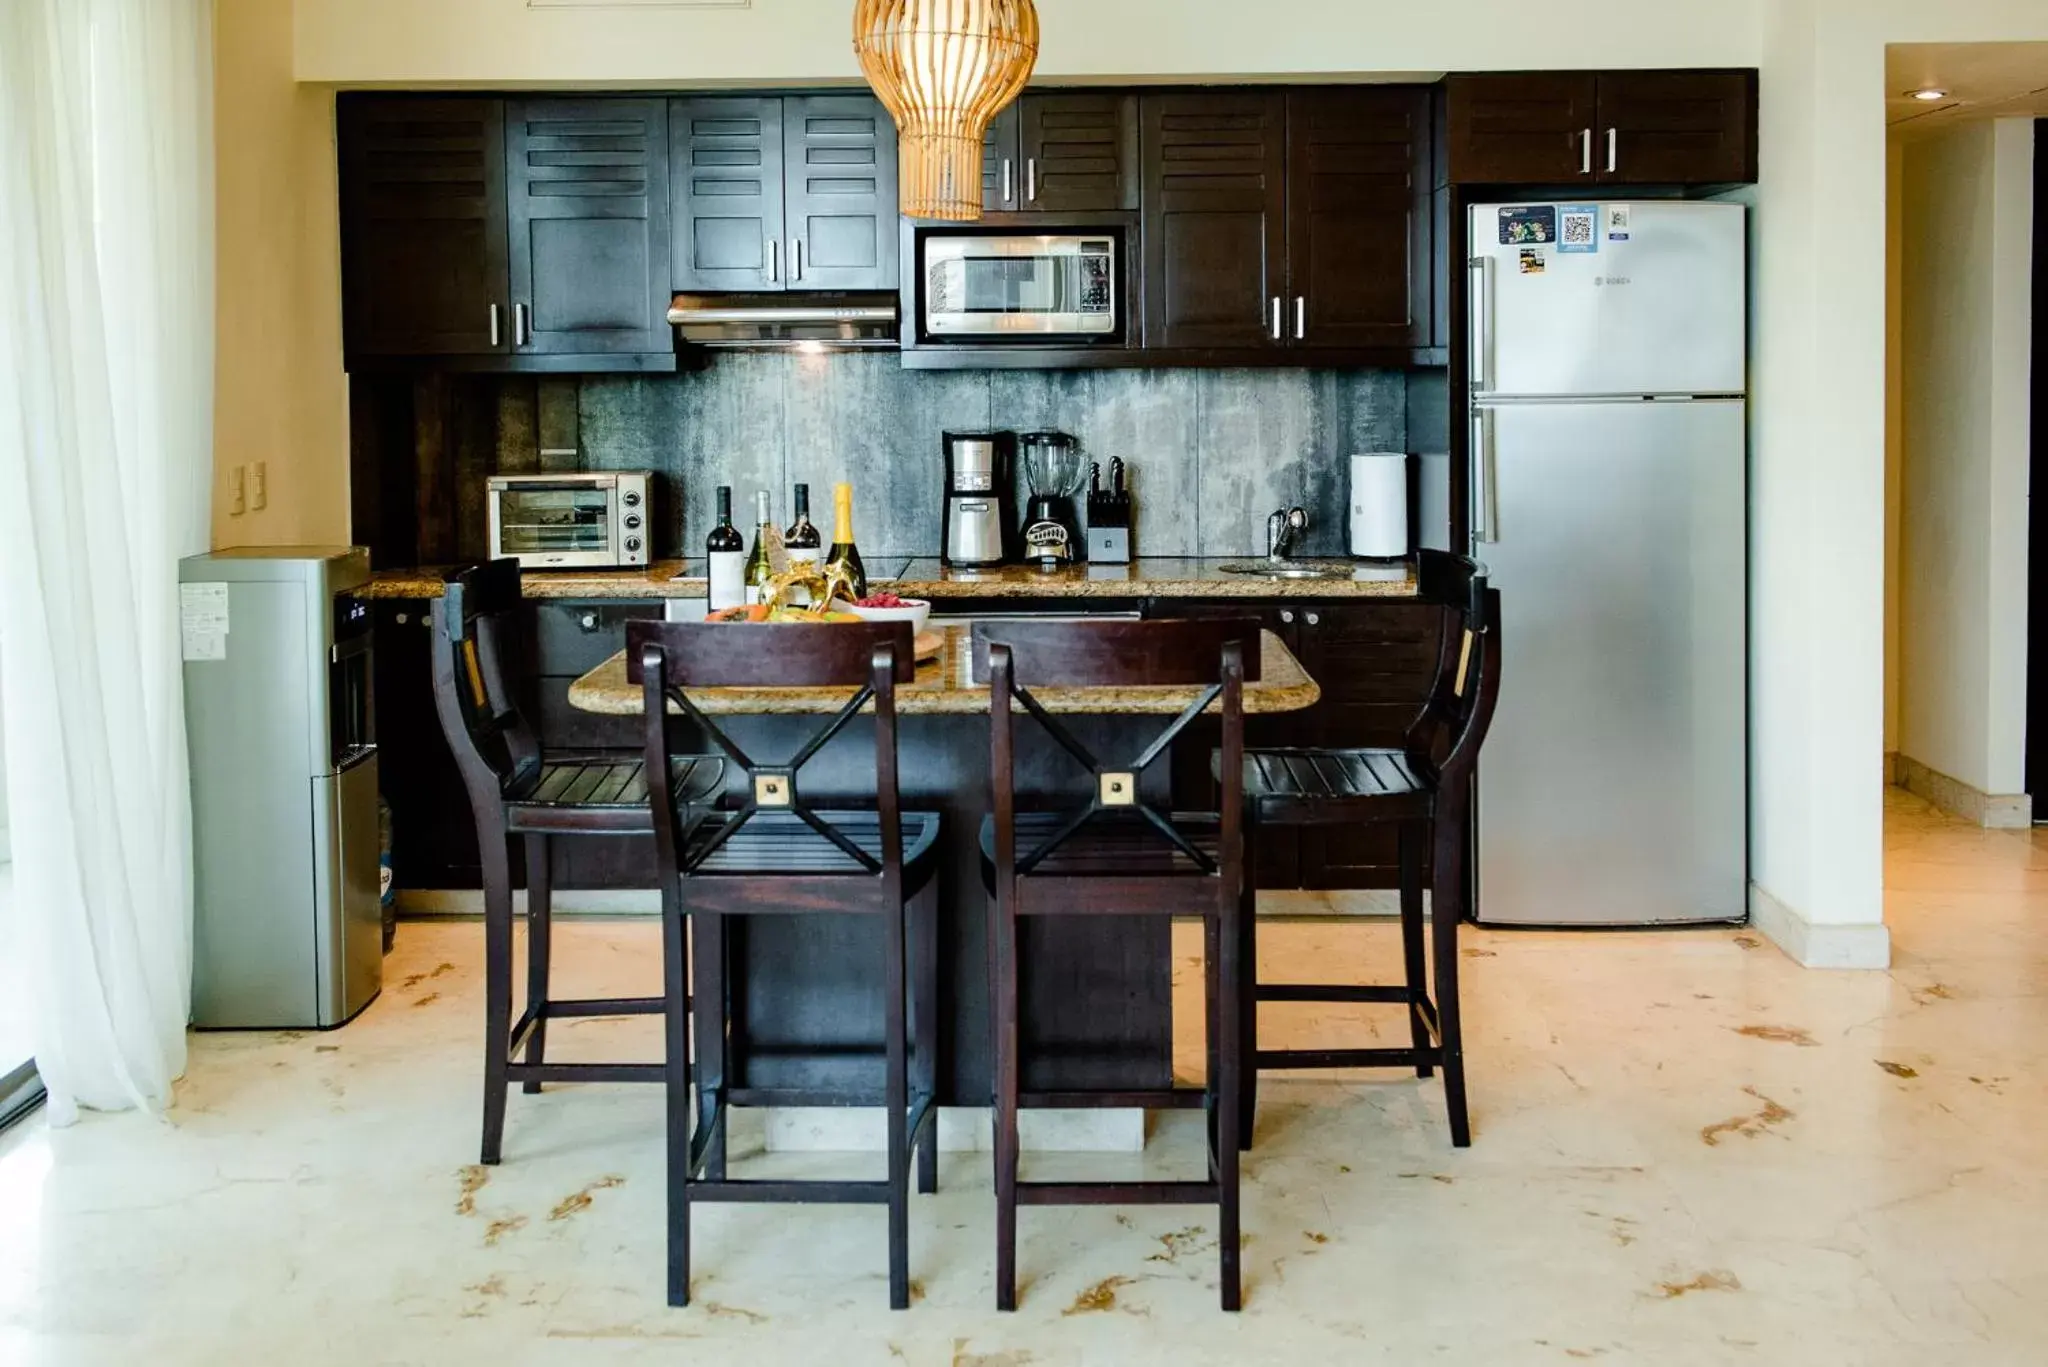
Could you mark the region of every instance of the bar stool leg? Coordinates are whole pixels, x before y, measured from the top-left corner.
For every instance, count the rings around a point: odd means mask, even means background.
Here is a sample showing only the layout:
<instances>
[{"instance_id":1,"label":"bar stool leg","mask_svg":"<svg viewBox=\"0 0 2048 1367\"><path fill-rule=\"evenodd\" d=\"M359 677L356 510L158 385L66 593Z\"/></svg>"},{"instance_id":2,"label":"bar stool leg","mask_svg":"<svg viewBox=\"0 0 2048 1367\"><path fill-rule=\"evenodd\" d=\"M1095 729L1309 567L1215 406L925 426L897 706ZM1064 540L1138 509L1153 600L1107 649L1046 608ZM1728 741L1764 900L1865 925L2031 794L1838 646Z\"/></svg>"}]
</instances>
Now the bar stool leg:
<instances>
[{"instance_id":1,"label":"bar stool leg","mask_svg":"<svg viewBox=\"0 0 2048 1367\"><path fill-rule=\"evenodd\" d=\"M487 1166L500 1163L507 1099L511 1020L512 916L508 839L501 831L490 833L480 842L485 913L486 1043L483 1124L480 1161Z\"/></svg>"},{"instance_id":2,"label":"bar stool leg","mask_svg":"<svg viewBox=\"0 0 2048 1367\"><path fill-rule=\"evenodd\" d=\"M938 878L934 875L912 904L911 913L915 960L912 976L913 1088L916 1095L935 1098L938 1066L938 923L939 907ZM922 1137L912 1136L918 1156L917 1190L926 1195L938 1190L938 1124L936 1107L927 1111L928 1118Z\"/></svg>"},{"instance_id":3,"label":"bar stool leg","mask_svg":"<svg viewBox=\"0 0 2048 1367\"><path fill-rule=\"evenodd\" d=\"M668 1265L668 1304L677 1307L687 1306L690 1298L690 1157L693 1145L692 1090L689 1043L690 1025L690 958L687 946L687 922L679 912L665 908L663 921L666 1138Z\"/></svg>"},{"instance_id":4,"label":"bar stool leg","mask_svg":"<svg viewBox=\"0 0 2048 1367\"><path fill-rule=\"evenodd\" d=\"M1253 1145L1257 1105L1258 1073L1258 978L1256 892L1253 882L1253 863L1247 860L1245 884L1239 915L1242 989L1236 1004L1241 1074L1239 1081L1239 1142L1241 1150L1249 1151Z\"/></svg>"},{"instance_id":5,"label":"bar stool leg","mask_svg":"<svg viewBox=\"0 0 2048 1367\"><path fill-rule=\"evenodd\" d=\"M907 1003L905 909L900 896L885 914L884 983L886 1026L886 1078L889 1258L889 1285L891 1309L909 1309L908 1238L909 1153L906 1007Z\"/></svg>"},{"instance_id":6,"label":"bar stool leg","mask_svg":"<svg viewBox=\"0 0 2048 1367\"><path fill-rule=\"evenodd\" d=\"M550 840L543 834L523 835L527 870L527 936L528 958L527 1007L537 1012L523 1061L532 1067L543 1064L545 1057L551 950L551 891ZM523 1084L524 1094L540 1094L543 1085L536 1079Z\"/></svg>"},{"instance_id":7,"label":"bar stool leg","mask_svg":"<svg viewBox=\"0 0 2048 1367\"><path fill-rule=\"evenodd\" d=\"M995 1047L995 1191L997 1203L997 1247L996 1286L998 1311L1016 1310L1017 1252L1018 1115L1019 1077L1017 927L1009 889L1000 889L996 901L993 945L995 996L993 1003Z\"/></svg>"},{"instance_id":8,"label":"bar stool leg","mask_svg":"<svg viewBox=\"0 0 2048 1367\"><path fill-rule=\"evenodd\" d=\"M1208 1173L1210 1180L1217 1180L1217 1168L1213 1157L1218 1153L1220 1109L1229 1102L1220 1087L1221 1045L1226 1030L1236 1030L1238 1022L1234 1014L1226 1016L1222 1008L1220 950L1223 930L1218 917L1204 918L1203 982L1206 1104L1205 1109L1206 1139L1212 1159Z\"/></svg>"},{"instance_id":9,"label":"bar stool leg","mask_svg":"<svg viewBox=\"0 0 2048 1367\"><path fill-rule=\"evenodd\" d=\"M1459 984L1458 924L1462 914L1466 830L1463 823L1439 819L1436 825L1431 923L1435 948L1437 1006L1447 1107L1454 1148L1468 1148L1471 1142L1464 1069Z\"/></svg>"},{"instance_id":10,"label":"bar stool leg","mask_svg":"<svg viewBox=\"0 0 2048 1367\"><path fill-rule=\"evenodd\" d=\"M727 1173L727 1108L713 1102L726 1088L726 1046L728 1026L728 979L730 951L724 916L701 914L690 917L690 931L694 944L693 959L697 980L694 984L696 1071L699 1116L714 1116L715 1122L705 1160L705 1177L713 1182L725 1180Z\"/></svg>"},{"instance_id":11,"label":"bar stool leg","mask_svg":"<svg viewBox=\"0 0 2048 1367\"><path fill-rule=\"evenodd\" d=\"M1420 1079L1432 1077L1435 1069L1430 1055L1435 1046L1420 1005L1428 999L1427 958L1425 944L1422 867L1423 833L1413 822L1401 822L1398 827L1400 910L1412 1043L1419 1056L1415 1072Z\"/></svg>"},{"instance_id":12,"label":"bar stool leg","mask_svg":"<svg viewBox=\"0 0 2048 1367\"><path fill-rule=\"evenodd\" d=\"M1221 1257L1221 1308L1233 1312L1241 1308L1240 1142L1239 1125L1241 1094L1245 1072L1240 1032L1230 1027L1240 1017L1245 978L1242 947L1241 907L1234 906L1221 913L1219 984L1221 1000L1217 1016L1227 1027L1222 1030L1213 1110L1217 1132L1213 1151L1219 1189L1219 1249Z\"/></svg>"}]
</instances>

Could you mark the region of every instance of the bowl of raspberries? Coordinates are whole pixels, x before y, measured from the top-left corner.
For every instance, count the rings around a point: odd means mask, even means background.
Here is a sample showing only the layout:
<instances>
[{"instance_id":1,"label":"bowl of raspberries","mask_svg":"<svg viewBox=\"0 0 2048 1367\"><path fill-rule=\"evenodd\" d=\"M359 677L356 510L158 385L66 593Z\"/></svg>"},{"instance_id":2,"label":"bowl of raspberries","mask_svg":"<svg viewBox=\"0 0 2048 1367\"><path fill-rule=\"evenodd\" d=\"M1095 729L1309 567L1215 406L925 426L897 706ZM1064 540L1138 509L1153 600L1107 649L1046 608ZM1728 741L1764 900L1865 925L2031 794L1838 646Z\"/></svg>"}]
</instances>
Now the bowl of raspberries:
<instances>
[{"instance_id":1,"label":"bowl of raspberries","mask_svg":"<svg viewBox=\"0 0 2048 1367\"><path fill-rule=\"evenodd\" d=\"M927 600L904 598L886 591L876 591L852 604L839 603L840 608L868 621L889 622L901 621L910 623L914 634L923 631L931 612L931 604Z\"/></svg>"}]
</instances>

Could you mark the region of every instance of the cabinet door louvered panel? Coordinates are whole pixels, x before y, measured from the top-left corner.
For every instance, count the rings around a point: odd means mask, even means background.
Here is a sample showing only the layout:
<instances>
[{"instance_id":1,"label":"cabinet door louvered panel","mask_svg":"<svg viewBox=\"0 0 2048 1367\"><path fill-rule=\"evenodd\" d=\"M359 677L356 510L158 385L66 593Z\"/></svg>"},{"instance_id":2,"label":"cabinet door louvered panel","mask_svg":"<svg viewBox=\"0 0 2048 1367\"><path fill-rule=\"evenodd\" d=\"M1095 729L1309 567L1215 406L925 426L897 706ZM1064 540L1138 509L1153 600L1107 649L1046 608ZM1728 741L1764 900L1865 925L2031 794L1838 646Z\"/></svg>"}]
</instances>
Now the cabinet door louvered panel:
<instances>
[{"instance_id":1,"label":"cabinet door louvered panel","mask_svg":"<svg viewBox=\"0 0 2048 1367\"><path fill-rule=\"evenodd\" d=\"M521 100L507 104L507 164L513 298L525 313L515 320L515 348L523 354L595 354L667 351L673 345L667 322L670 206L666 100L596 98Z\"/></svg>"},{"instance_id":2,"label":"cabinet door louvered panel","mask_svg":"<svg viewBox=\"0 0 2048 1367\"><path fill-rule=\"evenodd\" d=\"M1020 144L1021 102L1013 101L992 120L984 140L983 173L983 207L985 212L1013 212L1019 209L1022 190L1022 156Z\"/></svg>"},{"instance_id":3,"label":"cabinet door louvered panel","mask_svg":"<svg viewBox=\"0 0 2048 1367\"><path fill-rule=\"evenodd\" d=\"M1019 207L1029 211L1070 212L1116 212L1137 209L1137 97L1113 93L1067 92L1028 94L1020 99L1024 202Z\"/></svg>"},{"instance_id":4,"label":"cabinet door louvered panel","mask_svg":"<svg viewBox=\"0 0 2048 1367\"><path fill-rule=\"evenodd\" d=\"M783 98L773 96L684 98L670 103L670 127L676 225L672 281L675 289L686 292L779 291L786 287L790 262L785 258Z\"/></svg>"},{"instance_id":5,"label":"cabinet door louvered panel","mask_svg":"<svg viewBox=\"0 0 2048 1367\"><path fill-rule=\"evenodd\" d=\"M1424 88L1390 87L1300 92L1289 94L1289 335L1304 347L1425 347L1430 341L1431 241L1429 95Z\"/></svg>"},{"instance_id":6,"label":"cabinet door louvered panel","mask_svg":"<svg viewBox=\"0 0 2048 1367\"><path fill-rule=\"evenodd\" d=\"M510 349L503 103L494 99L348 94L338 103L346 348L351 357L504 353Z\"/></svg>"},{"instance_id":7,"label":"cabinet door louvered panel","mask_svg":"<svg viewBox=\"0 0 2048 1367\"><path fill-rule=\"evenodd\" d=\"M1452 183L1521 182L1562 185L1593 181L1601 160L1593 133L1596 120L1596 80L1591 73L1457 74L1447 80L1449 165Z\"/></svg>"},{"instance_id":8,"label":"cabinet door louvered panel","mask_svg":"<svg viewBox=\"0 0 2048 1367\"><path fill-rule=\"evenodd\" d=\"M1757 178L1755 122L1756 75L1747 71L1603 72L1597 82L1599 180L1609 184L1751 183Z\"/></svg>"},{"instance_id":9,"label":"cabinet door louvered panel","mask_svg":"<svg viewBox=\"0 0 2048 1367\"><path fill-rule=\"evenodd\" d=\"M899 280L897 132L891 117L877 99L863 95L786 96L784 103L785 188L791 288L802 290L895 290Z\"/></svg>"},{"instance_id":10,"label":"cabinet door louvered panel","mask_svg":"<svg viewBox=\"0 0 2048 1367\"><path fill-rule=\"evenodd\" d=\"M1284 285L1285 95L1261 92L1145 95L1141 99L1146 347L1280 348L1281 319L1275 317Z\"/></svg>"}]
</instances>

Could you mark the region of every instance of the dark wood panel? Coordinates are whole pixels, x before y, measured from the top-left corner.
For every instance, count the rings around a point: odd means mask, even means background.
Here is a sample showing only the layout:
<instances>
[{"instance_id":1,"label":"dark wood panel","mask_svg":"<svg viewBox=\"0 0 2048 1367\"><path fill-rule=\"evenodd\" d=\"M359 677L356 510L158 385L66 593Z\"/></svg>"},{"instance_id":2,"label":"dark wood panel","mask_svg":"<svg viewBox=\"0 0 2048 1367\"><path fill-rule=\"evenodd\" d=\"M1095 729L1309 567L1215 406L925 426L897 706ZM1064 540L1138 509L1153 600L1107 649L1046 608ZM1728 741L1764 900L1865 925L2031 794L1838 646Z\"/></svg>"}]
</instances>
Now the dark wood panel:
<instances>
[{"instance_id":1,"label":"dark wood panel","mask_svg":"<svg viewBox=\"0 0 2048 1367\"><path fill-rule=\"evenodd\" d=\"M1067 212L1112 212L1138 209L1138 131L1136 94L1115 92L1029 92L1018 101L1024 199L1019 207L1028 211Z\"/></svg>"},{"instance_id":2,"label":"dark wood panel","mask_svg":"<svg viewBox=\"0 0 2048 1367\"><path fill-rule=\"evenodd\" d=\"M692 97L670 101L669 122L675 227L671 283L677 291L776 291L786 287L783 101L780 96L757 97Z\"/></svg>"},{"instance_id":3,"label":"dark wood panel","mask_svg":"<svg viewBox=\"0 0 2048 1367\"><path fill-rule=\"evenodd\" d=\"M1288 95L1287 185L1291 335L1298 345L1314 348L1421 347L1431 343L1433 226L1430 196L1430 94L1426 87L1391 87L1295 91Z\"/></svg>"},{"instance_id":4,"label":"dark wood panel","mask_svg":"<svg viewBox=\"0 0 2048 1367\"><path fill-rule=\"evenodd\" d=\"M1609 184L1700 184L1751 182L1757 178L1755 113L1757 89L1754 71L1603 72L1598 79L1597 128L1601 139L1613 138L1595 147L1600 179Z\"/></svg>"},{"instance_id":5,"label":"dark wood panel","mask_svg":"<svg viewBox=\"0 0 2048 1367\"><path fill-rule=\"evenodd\" d=\"M622 649L626 622L637 620L662 619L666 605L658 601L595 601L583 602L551 600L533 604L533 631L536 673L542 678L575 679L602 663Z\"/></svg>"},{"instance_id":6,"label":"dark wood panel","mask_svg":"<svg viewBox=\"0 0 2048 1367\"><path fill-rule=\"evenodd\" d=\"M989 213L1014 212L1019 209L1022 191L1021 110L1019 102L1012 102L992 120L984 141L983 182L983 209Z\"/></svg>"},{"instance_id":7,"label":"dark wood panel","mask_svg":"<svg viewBox=\"0 0 2048 1367\"><path fill-rule=\"evenodd\" d=\"M666 317L671 249L667 101L659 99L583 98L518 100L506 104L507 185L516 352L587 355L673 351L674 343Z\"/></svg>"},{"instance_id":8,"label":"dark wood panel","mask_svg":"<svg viewBox=\"0 0 2048 1367\"><path fill-rule=\"evenodd\" d=\"M869 95L815 95L784 97L785 209L791 256L788 277L793 288L808 290L892 290L898 287L897 237L899 221L896 128L880 102Z\"/></svg>"},{"instance_id":9,"label":"dark wood panel","mask_svg":"<svg viewBox=\"0 0 2048 1367\"><path fill-rule=\"evenodd\" d=\"M1276 313L1284 286L1285 233L1286 97L1279 92L1192 92L1142 95L1140 103L1146 347L1228 347L1256 352L1281 349Z\"/></svg>"},{"instance_id":10,"label":"dark wood panel","mask_svg":"<svg viewBox=\"0 0 2048 1367\"><path fill-rule=\"evenodd\" d=\"M1528 182L1559 184L1592 179L1593 160L1587 140L1597 125L1597 82L1593 74L1564 72L1453 75L1446 81L1449 176L1453 183Z\"/></svg>"},{"instance_id":11,"label":"dark wood panel","mask_svg":"<svg viewBox=\"0 0 2048 1367\"><path fill-rule=\"evenodd\" d=\"M505 170L504 107L499 99L345 94L337 105L344 284L345 348L350 357L506 353L511 340Z\"/></svg>"}]
</instances>

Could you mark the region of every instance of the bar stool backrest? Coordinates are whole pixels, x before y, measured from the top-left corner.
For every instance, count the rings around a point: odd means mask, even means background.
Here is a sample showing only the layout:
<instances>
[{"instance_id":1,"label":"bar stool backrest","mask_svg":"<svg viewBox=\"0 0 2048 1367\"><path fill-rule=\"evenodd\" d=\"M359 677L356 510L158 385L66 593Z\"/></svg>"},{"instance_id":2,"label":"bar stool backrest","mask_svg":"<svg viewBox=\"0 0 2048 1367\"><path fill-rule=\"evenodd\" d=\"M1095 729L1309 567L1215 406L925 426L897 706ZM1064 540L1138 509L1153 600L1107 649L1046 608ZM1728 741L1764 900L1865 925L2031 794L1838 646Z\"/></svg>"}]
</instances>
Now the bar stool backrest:
<instances>
[{"instance_id":1,"label":"bar stool backrest","mask_svg":"<svg viewBox=\"0 0 2048 1367\"><path fill-rule=\"evenodd\" d=\"M442 728L477 807L497 800L510 780L540 763L538 736L520 711L506 665L516 643L523 607L519 564L516 560L503 559L457 571L447 578L442 597L432 602L432 663L436 706Z\"/></svg>"},{"instance_id":2,"label":"bar stool backrest","mask_svg":"<svg viewBox=\"0 0 2048 1367\"><path fill-rule=\"evenodd\" d=\"M1172 743L1213 706L1220 707L1223 757L1219 812L1196 814L1220 820L1228 862L1241 837L1243 721L1243 685L1261 678L1261 627L1253 618L1149 621L981 622L974 626L972 649L974 678L987 680L991 691L992 763L999 866L1027 873L1088 823L1113 815L1138 815L1205 872L1216 872L1215 862L1199 850L1172 815L1158 811L1141 793L1143 773L1171 750ZM1107 764L1072 734L1033 694L1032 688L1200 688L1204 691L1125 763ZM1014 706L1019 704L1048 736L1092 776L1094 791L1043 844L1018 859L1013 848L1016 789Z\"/></svg>"},{"instance_id":3,"label":"bar stool backrest","mask_svg":"<svg viewBox=\"0 0 2048 1367\"><path fill-rule=\"evenodd\" d=\"M1430 696L1404 738L1409 761L1437 775L1446 792L1469 777L1494 713L1500 678L1500 594L1488 584L1485 568L1470 558L1439 551L1423 550L1418 559L1418 597L1440 608L1442 619L1439 658Z\"/></svg>"},{"instance_id":4,"label":"bar stool backrest","mask_svg":"<svg viewBox=\"0 0 2048 1367\"><path fill-rule=\"evenodd\" d=\"M693 849L687 839L694 827L714 814L709 810L688 813L667 784L648 784L662 868L690 875L758 813L771 812L795 816L871 874L901 873L901 815L897 763L896 686L915 680L914 638L909 623L775 624L634 622L628 623L626 656L629 681L643 686L646 722L645 760L648 774L667 773L673 756L666 722L669 703L686 715L745 776L744 803L724 823L715 839ZM687 689L722 688L849 688L848 701L784 763L756 761L695 704ZM802 767L871 705L875 716L875 803L885 858L877 860L804 802L797 778Z\"/></svg>"}]
</instances>

